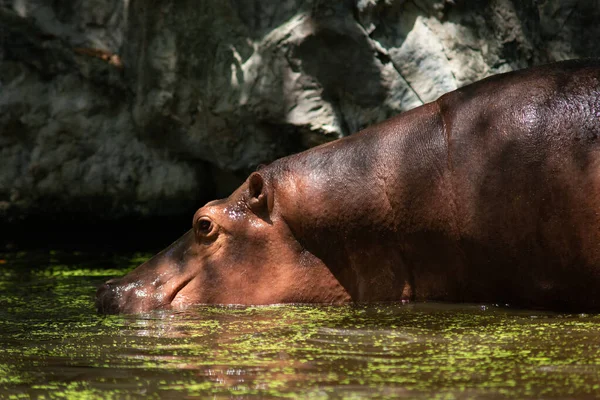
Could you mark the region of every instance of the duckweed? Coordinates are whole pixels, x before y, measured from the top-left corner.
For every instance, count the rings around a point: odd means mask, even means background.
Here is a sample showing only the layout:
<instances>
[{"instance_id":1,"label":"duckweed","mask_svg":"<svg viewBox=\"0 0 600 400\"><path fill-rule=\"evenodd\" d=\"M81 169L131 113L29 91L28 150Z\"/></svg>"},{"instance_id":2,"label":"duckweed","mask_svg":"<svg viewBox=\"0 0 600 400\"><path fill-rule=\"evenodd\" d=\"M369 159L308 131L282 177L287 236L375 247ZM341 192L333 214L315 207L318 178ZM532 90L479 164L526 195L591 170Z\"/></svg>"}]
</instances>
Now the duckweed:
<instances>
[{"instance_id":1,"label":"duckweed","mask_svg":"<svg viewBox=\"0 0 600 400\"><path fill-rule=\"evenodd\" d=\"M600 395L600 317L595 315L573 315L514 310L487 305L395 304L332 306L293 305L262 307L220 307L198 306L182 311L159 311L142 315L112 316L96 315L93 304L95 287L109 277L122 274L149 258L148 254L105 254L67 253L66 252L0 254L5 263L0 266L0 398L47 398L90 399L211 397L268 398L423 398L446 399L491 397L498 398L588 397Z\"/></svg>"}]
</instances>

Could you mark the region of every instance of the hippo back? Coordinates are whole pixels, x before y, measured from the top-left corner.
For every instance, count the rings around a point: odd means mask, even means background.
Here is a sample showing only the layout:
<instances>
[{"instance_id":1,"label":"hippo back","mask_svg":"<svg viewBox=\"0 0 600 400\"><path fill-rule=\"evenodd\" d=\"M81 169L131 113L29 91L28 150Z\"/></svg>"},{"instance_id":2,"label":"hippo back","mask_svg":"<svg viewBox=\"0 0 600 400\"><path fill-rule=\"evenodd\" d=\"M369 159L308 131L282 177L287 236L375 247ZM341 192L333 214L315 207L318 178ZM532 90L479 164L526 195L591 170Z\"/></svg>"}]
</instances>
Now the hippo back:
<instances>
[{"instance_id":1,"label":"hippo back","mask_svg":"<svg viewBox=\"0 0 600 400\"><path fill-rule=\"evenodd\" d=\"M600 287L600 140L600 62L592 60L561 63L495 76L446 95L438 100L448 138L448 167L451 172L456 218L467 276L476 271L488 275L489 280L471 281L465 291L478 298L487 292L490 298L504 298L509 302L534 305L539 304L555 306L589 304L590 300L586 294ZM600 306L600 300L593 300L595 307Z\"/></svg>"}]
</instances>

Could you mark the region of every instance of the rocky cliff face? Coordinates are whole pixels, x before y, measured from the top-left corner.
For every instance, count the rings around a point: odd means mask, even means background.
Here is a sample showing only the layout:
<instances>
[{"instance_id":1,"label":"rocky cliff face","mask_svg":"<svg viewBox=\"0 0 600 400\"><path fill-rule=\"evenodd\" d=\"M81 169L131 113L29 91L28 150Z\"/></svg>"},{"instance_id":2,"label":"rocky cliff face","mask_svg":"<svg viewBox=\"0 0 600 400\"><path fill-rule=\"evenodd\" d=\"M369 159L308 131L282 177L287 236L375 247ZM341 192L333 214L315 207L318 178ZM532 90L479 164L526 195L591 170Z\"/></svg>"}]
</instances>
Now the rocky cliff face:
<instances>
[{"instance_id":1,"label":"rocky cliff face","mask_svg":"<svg viewBox=\"0 0 600 400\"><path fill-rule=\"evenodd\" d=\"M496 73L562 59L598 56L600 6L597 1L579 0L357 0L349 1L285 0L269 2L258 0L235 0L223 1L75 0L66 3L47 0L0 0L0 220L7 220L35 215L83 214L100 219L140 216L163 216L187 214L209 198L226 195L256 165L355 132L371 124L434 99L448 91Z\"/></svg>"}]
</instances>

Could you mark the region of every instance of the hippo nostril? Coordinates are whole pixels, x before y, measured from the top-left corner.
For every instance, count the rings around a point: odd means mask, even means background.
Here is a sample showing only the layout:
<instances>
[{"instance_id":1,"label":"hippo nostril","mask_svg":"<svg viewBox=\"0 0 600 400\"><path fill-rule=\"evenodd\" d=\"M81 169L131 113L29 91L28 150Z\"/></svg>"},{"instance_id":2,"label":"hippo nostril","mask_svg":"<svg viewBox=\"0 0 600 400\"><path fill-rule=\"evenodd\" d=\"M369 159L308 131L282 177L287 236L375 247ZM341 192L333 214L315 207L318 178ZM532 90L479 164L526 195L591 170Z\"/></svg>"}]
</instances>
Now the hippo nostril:
<instances>
[{"instance_id":1,"label":"hippo nostril","mask_svg":"<svg viewBox=\"0 0 600 400\"><path fill-rule=\"evenodd\" d=\"M110 281L107 281L99 286L97 290L96 295L98 297L103 296L106 292L110 291L113 287L113 286Z\"/></svg>"},{"instance_id":2,"label":"hippo nostril","mask_svg":"<svg viewBox=\"0 0 600 400\"><path fill-rule=\"evenodd\" d=\"M116 280L112 279L104 283L99 286L96 293L96 307L98 312L101 313L110 314L118 312L118 308L116 302L115 294Z\"/></svg>"},{"instance_id":3,"label":"hippo nostril","mask_svg":"<svg viewBox=\"0 0 600 400\"><path fill-rule=\"evenodd\" d=\"M98 287L96 294L97 298L105 294L110 291L115 289L119 282L119 279L115 278L114 278L105 282Z\"/></svg>"}]
</instances>

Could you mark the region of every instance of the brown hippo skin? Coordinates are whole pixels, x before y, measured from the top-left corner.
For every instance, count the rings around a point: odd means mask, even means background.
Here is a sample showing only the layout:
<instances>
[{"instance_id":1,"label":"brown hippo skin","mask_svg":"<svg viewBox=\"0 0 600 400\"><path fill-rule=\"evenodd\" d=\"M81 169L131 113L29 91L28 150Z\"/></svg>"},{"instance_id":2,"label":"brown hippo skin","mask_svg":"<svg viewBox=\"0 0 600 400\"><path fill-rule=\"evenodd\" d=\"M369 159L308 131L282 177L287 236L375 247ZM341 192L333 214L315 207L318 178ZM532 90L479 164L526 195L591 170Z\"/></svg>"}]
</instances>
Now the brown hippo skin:
<instances>
[{"instance_id":1,"label":"brown hippo skin","mask_svg":"<svg viewBox=\"0 0 600 400\"><path fill-rule=\"evenodd\" d=\"M328 303L416 300L431 301L508 303L515 306L569 310L600 310L600 61L584 60L563 62L494 76L442 96L436 101L397 116L354 135L276 161L254 173L227 199L210 202L194 213L192 229L172 245L123 278L106 282L97 292L98 311L131 313L203 303L222 304Z\"/></svg>"}]
</instances>

